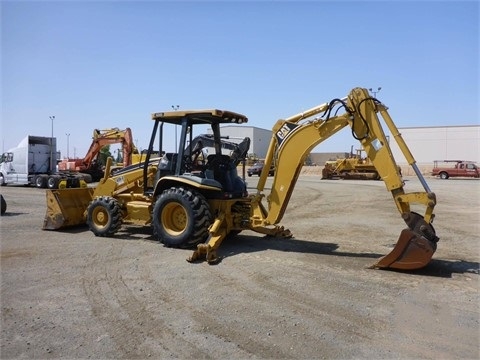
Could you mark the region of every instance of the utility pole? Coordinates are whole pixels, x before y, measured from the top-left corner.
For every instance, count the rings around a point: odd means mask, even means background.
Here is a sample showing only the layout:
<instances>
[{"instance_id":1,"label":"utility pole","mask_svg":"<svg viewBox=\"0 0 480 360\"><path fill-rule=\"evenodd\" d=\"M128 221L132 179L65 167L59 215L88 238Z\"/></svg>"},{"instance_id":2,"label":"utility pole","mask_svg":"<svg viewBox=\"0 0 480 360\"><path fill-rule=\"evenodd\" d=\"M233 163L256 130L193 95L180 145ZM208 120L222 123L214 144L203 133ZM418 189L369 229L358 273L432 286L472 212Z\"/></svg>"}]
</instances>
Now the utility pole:
<instances>
[{"instance_id":1,"label":"utility pole","mask_svg":"<svg viewBox=\"0 0 480 360\"><path fill-rule=\"evenodd\" d=\"M67 161L69 158L69 139L70 133L66 133L65 135L67 136Z\"/></svg>"},{"instance_id":2,"label":"utility pole","mask_svg":"<svg viewBox=\"0 0 480 360\"><path fill-rule=\"evenodd\" d=\"M49 117L51 121L51 130L50 149L50 172L54 172L54 168L53 149L53 124L55 117L56 116L49 116Z\"/></svg>"},{"instance_id":3,"label":"utility pole","mask_svg":"<svg viewBox=\"0 0 480 360\"><path fill-rule=\"evenodd\" d=\"M376 94L383 88L379 87L378 87L376 91L371 88L369 88L369 90L372 94L373 92L373 97L376 98Z\"/></svg>"},{"instance_id":4,"label":"utility pole","mask_svg":"<svg viewBox=\"0 0 480 360\"><path fill-rule=\"evenodd\" d=\"M177 125L173 125L175 126L175 152L179 151L178 150L177 143ZM174 106L173 104L172 106L171 106L174 111L177 111L179 109L179 105Z\"/></svg>"}]
</instances>

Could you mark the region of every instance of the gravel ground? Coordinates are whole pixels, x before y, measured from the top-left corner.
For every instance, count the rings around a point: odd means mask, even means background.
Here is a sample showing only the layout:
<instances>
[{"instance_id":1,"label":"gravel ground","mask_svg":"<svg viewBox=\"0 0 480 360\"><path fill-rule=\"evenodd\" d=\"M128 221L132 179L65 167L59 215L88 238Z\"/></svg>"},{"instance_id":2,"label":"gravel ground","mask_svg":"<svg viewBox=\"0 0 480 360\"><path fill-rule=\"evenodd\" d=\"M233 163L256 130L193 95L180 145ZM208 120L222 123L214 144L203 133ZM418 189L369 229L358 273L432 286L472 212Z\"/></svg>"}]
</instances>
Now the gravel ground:
<instances>
[{"instance_id":1,"label":"gravel ground","mask_svg":"<svg viewBox=\"0 0 480 360\"><path fill-rule=\"evenodd\" d=\"M191 264L185 261L191 251L166 248L152 239L149 228L136 227L124 228L113 238L97 238L84 227L68 231L41 231L45 209L45 190L21 187L1 187L8 204L7 213L1 219L1 359L67 359L196 359L200 358L237 359L478 359L480 355L479 259L480 180L427 179L438 200L434 225L440 240L434 258L426 268L411 272L372 270L367 267L390 251L404 225L383 182L371 181L320 180L319 176L301 175L281 224L293 231L294 239L272 239L247 231L225 241L219 251L224 260L214 267L204 263ZM406 178L406 191L421 190L416 179ZM257 178L247 178L252 192Z\"/></svg>"}]
</instances>

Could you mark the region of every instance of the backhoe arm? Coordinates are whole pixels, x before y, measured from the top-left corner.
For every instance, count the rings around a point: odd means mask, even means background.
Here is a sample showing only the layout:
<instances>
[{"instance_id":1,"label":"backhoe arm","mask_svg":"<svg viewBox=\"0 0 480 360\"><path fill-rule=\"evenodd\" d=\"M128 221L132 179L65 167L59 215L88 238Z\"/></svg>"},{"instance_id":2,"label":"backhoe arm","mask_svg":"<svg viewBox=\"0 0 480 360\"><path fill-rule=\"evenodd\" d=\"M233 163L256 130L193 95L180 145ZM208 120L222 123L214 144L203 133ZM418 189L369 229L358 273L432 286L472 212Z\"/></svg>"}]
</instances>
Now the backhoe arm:
<instances>
[{"instance_id":1,"label":"backhoe arm","mask_svg":"<svg viewBox=\"0 0 480 360\"><path fill-rule=\"evenodd\" d=\"M346 126L350 126L353 135L360 143L390 192L401 215L408 227L401 235L393 252L378 261L373 267L387 267L403 269L421 268L428 263L436 248L437 237L431 223L434 217L433 210L436 203L435 194L431 192L416 165L413 157L389 115L385 106L377 100L369 96L367 89L354 88L345 99L337 99L286 119L277 121L273 129L273 134L266 157L264 167L257 186L257 193L252 203L252 230L272 235L286 233L283 227L277 227L284 214L301 169L307 156L314 147L332 136ZM380 114L399 146L407 161L411 165L424 188L425 192L405 193L403 186L403 181L384 132L378 114ZM267 208L262 204L263 192L269 169L274 164L276 169L270 193L267 197ZM411 211L410 205L415 203L425 207L423 216ZM336 107L343 107L345 112L340 115L330 116ZM318 114L322 116L315 118L311 117Z\"/></svg>"},{"instance_id":2,"label":"backhoe arm","mask_svg":"<svg viewBox=\"0 0 480 360\"><path fill-rule=\"evenodd\" d=\"M276 224L281 221L301 170L306 158L314 147L348 125L348 114L334 118L327 122L316 120L310 121L303 123L297 123L286 120L278 120L273 129L273 135L265 161L265 164L257 186L257 196L263 196L261 193L264 189L268 174L268 170L273 164L275 167L275 174L270 194L267 196L268 208L264 221L264 225L271 225Z\"/></svg>"}]
</instances>

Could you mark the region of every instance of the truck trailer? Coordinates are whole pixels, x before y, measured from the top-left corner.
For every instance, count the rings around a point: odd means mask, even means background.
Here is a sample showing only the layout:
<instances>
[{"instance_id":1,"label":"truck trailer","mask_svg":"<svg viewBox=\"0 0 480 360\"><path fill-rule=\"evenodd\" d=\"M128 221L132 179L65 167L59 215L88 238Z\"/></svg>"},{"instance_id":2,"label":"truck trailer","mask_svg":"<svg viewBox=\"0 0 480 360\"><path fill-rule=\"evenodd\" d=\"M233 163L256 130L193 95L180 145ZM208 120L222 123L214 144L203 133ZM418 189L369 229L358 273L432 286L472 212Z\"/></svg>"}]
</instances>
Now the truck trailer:
<instances>
[{"instance_id":1,"label":"truck trailer","mask_svg":"<svg viewBox=\"0 0 480 360\"><path fill-rule=\"evenodd\" d=\"M60 154L57 150L55 137L47 137L27 135L17 146L2 154L0 162L0 185L4 186L8 184L17 185L33 185L39 188L45 188L56 189L60 187L80 187L91 181L88 175L77 172L65 171L57 171L57 164Z\"/></svg>"}]
</instances>

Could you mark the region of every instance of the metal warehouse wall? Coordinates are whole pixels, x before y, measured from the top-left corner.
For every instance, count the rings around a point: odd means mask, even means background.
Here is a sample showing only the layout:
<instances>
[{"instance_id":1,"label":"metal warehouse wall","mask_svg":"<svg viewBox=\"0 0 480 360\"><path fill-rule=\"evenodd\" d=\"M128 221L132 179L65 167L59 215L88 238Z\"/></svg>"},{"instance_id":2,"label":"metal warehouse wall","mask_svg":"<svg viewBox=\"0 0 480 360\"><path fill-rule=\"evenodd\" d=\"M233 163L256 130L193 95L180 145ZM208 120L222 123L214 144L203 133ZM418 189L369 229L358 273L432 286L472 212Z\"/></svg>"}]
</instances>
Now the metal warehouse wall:
<instances>
[{"instance_id":1,"label":"metal warehouse wall","mask_svg":"<svg viewBox=\"0 0 480 360\"><path fill-rule=\"evenodd\" d=\"M221 132L223 136L229 136L233 142L240 142L242 138L248 137L251 139L251 143L249 153L254 153L260 158L265 158L272 135L272 131L256 127L246 126L232 126L229 125L221 127Z\"/></svg>"},{"instance_id":2,"label":"metal warehouse wall","mask_svg":"<svg viewBox=\"0 0 480 360\"><path fill-rule=\"evenodd\" d=\"M419 165L433 165L433 160L471 160L480 163L480 125L466 125L463 126L415 127L403 128L399 128L399 131L405 141L413 156ZM390 135L390 143L393 154L398 164L402 165L407 163L395 140Z\"/></svg>"}]
</instances>

